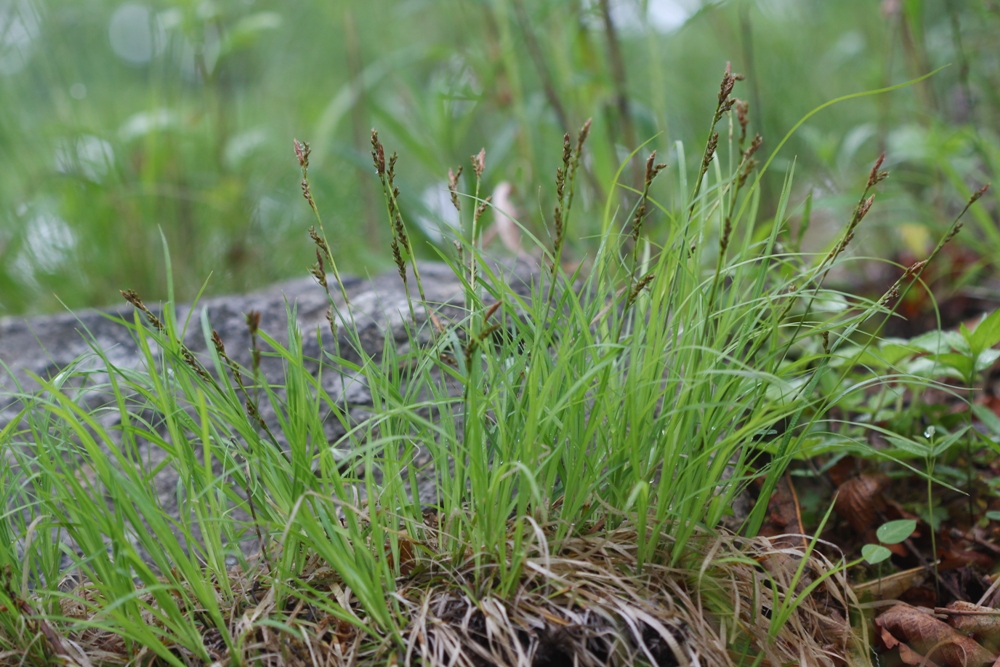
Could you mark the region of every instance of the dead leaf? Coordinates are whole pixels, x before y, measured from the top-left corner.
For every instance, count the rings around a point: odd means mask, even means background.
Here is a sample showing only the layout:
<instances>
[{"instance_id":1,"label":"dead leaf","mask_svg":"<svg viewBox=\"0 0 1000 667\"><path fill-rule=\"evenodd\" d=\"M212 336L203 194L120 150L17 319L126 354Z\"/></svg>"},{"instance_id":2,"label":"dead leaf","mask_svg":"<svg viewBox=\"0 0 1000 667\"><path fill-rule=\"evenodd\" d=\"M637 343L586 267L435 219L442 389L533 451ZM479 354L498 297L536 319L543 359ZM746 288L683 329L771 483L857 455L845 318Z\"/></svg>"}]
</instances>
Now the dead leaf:
<instances>
[{"instance_id":1,"label":"dead leaf","mask_svg":"<svg viewBox=\"0 0 1000 667\"><path fill-rule=\"evenodd\" d=\"M483 246L488 245L493 239L498 237L506 249L517 254L521 249L521 233L520 229L515 221L518 216L518 212L511 198L513 187L508 181L502 181L496 185L491 196L491 201L494 212L494 223L483 236Z\"/></svg>"},{"instance_id":2,"label":"dead leaf","mask_svg":"<svg viewBox=\"0 0 1000 667\"><path fill-rule=\"evenodd\" d=\"M839 515L847 520L856 532L863 535L874 528L878 511L885 505L880 495L886 482L882 476L870 474L862 474L846 481L839 487L835 505L835 509Z\"/></svg>"},{"instance_id":3,"label":"dead leaf","mask_svg":"<svg viewBox=\"0 0 1000 667\"><path fill-rule=\"evenodd\" d=\"M1000 649L1000 610L982 606L970 602L956 601L943 608L936 608L934 612L947 616L949 624L961 633L971 637L988 650L997 653Z\"/></svg>"},{"instance_id":4,"label":"dead leaf","mask_svg":"<svg viewBox=\"0 0 1000 667\"><path fill-rule=\"evenodd\" d=\"M930 610L897 604L879 616L874 622L880 630L880 637L887 648L899 647L900 657L908 664L920 664L926 656L944 667L980 667L993 664L997 657L974 640L961 634L945 622L935 618Z\"/></svg>"},{"instance_id":5,"label":"dead leaf","mask_svg":"<svg viewBox=\"0 0 1000 667\"><path fill-rule=\"evenodd\" d=\"M802 525L801 514L798 498L790 476L786 473L778 482L768 504L769 514L768 522L760 529L759 534L772 538L772 542L779 548L806 548L808 541L803 535L804 529Z\"/></svg>"},{"instance_id":6,"label":"dead leaf","mask_svg":"<svg viewBox=\"0 0 1000 667\"><path fill-rule=\"evenodd\" d=\"M928 569L922 566L921 566L852 586L855 593L859 598L885 600L891 600L901 597L906 591L922 585L928 577Z\"/></svg>"}]
</instances>

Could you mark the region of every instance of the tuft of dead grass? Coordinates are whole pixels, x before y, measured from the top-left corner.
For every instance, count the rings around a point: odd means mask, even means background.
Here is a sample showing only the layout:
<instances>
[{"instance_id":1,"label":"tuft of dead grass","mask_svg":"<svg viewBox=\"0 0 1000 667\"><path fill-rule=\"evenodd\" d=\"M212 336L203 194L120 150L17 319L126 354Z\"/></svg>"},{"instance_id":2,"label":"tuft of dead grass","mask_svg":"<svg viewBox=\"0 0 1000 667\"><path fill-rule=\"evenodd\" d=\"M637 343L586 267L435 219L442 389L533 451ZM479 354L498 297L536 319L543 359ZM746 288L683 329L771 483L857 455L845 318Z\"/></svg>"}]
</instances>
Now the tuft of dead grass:
<instances>
[{"instance_id":1,"label":"tuft of dead grass","mask_svg":"<svg viewBox=\"0 0 1000 667\"><path fill-rule=\"evenodd\" d=\"M702 531L689 541L690 555L680 567L667 567L671 538L662 534L657 559L640 567L637 560L637 533L630 524L606 532L596 525L591 533L550 544L557 526L532 524L534 538L515 589L507 593L492 589L482 570L499 567L467 553L460 563L447 558L434 542L415 543L402 539L400 576L390 596L403 616L398 637L382 635L335 572L313 557L297 581L271 581L259 558L247 573L231 572L236 603L224 610L240 655L228 653L215 628L204 625L203 643L216 664L285 666L418 665L425 667L486 667L493 664L526 667L637 665L718 667L738 665L851 665L862 646L847 621L856 603L842 568L814 551L782 547L780 538L745 538ZM65 664L110 665L149 663L145 648L130 646L110 629L103 629L100 618L81 619L80 613L93 606L94 588L79 584L64 600L63 613L89 629L60 639ZM775 623L776 614L793 598L800 597L785 623ZM195 656L178 647L171 651L185 665L201 664ZM433 536L437 517L427 514L428 534ZM14 656L3 656L2 664L18 664Z\"/></svg>"}]
</instances>

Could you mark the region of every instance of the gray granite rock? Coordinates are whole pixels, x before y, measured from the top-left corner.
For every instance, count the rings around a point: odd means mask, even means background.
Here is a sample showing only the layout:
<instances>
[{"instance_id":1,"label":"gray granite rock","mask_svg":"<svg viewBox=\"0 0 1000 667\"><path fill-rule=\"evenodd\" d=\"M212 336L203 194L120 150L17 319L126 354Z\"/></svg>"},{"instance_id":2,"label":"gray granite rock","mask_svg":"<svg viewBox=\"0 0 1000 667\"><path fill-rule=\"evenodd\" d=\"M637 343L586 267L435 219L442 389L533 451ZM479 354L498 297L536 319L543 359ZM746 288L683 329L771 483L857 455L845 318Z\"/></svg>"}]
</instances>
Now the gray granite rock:
<instances>
[{"instance_id":1,"label":"gray granite rock","mask_svg":"<svg viewBox=\"0 0 1000 667\"><path fill-rule=\"evenodd\" d=\"M35 377L51 380L68 368L89 371L69 392L80 403L94 410L99 422L114 436L120 416L107 386L107 364L94 351L99 349L114 368L124 371L146 369L133 333L117 319L133 320L136 310L128 304L114 308L29 318L0 319L0 430L16 418L23 405L22 396L39 391ZM343 359L356 362L362 357L353 347L346 327L350 326L341 290L330 275L330 290L341 319L336 343L326 317L329 303L326 291L310 278L288 281L254 293L204 299L194 306L181 305L176 308L176 322L188 322L183 341L202 366L214 374L212 358L202 326L203 315L224 342L227 354L243 368L252 365L251 340L245 317L250 310L260 312L260 328L283 345L288 341L288 312L294 312L295 325L303 334L303 350L310 372L319 373L323 350L336 350ZM344 278L343 286L364 355L380 359L387 336L402 352L411 341L411 332L425 324L426 314L413 288L416 328L412 326L406 294L400 276L395 272L371 278ZM446 264L426 263L419 265L429 307L442 321L462 316L463 284ZM322 385L334 402L346 408L348 424L357 424L371 413L372 402L365 380L327 363L323 368ZM523 295L530 294L530 282L537 274L536 267L523 259L515 263L492 263L505 282ZM172 466L163 467L154 480L161 507L175 516L178 509L176 494L177 474ZM282 360L268 354L264 345L259 370L269 383L282 385L284 372ZM30 451L30 433L18 428L18 435L8 442L2 456L9 464L13 459L12 447ZM271 426L279 445L284 445L273 407L266 401L260 401L260 415ZM345 433L343 422L329 417L324 421L328 442L337 442ZM142 454L150 466L166 454L146 443ZM164 317L161 305L145 304L159 319Z\"/></svg>"},{"instance_id":2,"label":"gray granite rock","mask_svg":"<svg viewBox=\"0 0 1000 667\"><path fill-rule=\"evenodd\" d=\"M95 347L101 349L111 363L120 368L137 368L142 364L132 333L115 319L133 320L134 308L126 304L111 309L82 311L41 317L0 319L0 427L10 420L18 391L32 392L39 387L31 375L51 379L76 361L79 369L101 369L105 364L93 354ZM205 299L194 307L183 305L176 307L177 322L189 321L184 342L206 368L212 366L200 320L204 310L212 328L219 333L231 358L243 366L251 365L250 337L244 316L250 311L261 312L260 328L283 344L287 343L287 306L294 306L297 327L304 334L304 356L313 359L321 358L320 345L332 350L333 342L326 316L328 305L326 292L311 278L287 281L254 293ZM407 342L408 305L403 283L395 272L368 279L345 276L343 285L364 353L379 358L387 334L400 346ZM426 263L419 266L429 306L454 315L463 298L461 283L445 263ZM532 265L522 261L504 268L498 267L521 294L528 293L528 282L535 273ZM357 362L361 356L353 349L342 321L337 348L342 358ZM280 382L282 369L279 359L263 356L260 369L269 381ZM347 318L341 291L330 276L330 290L343 318ZM426 317L413 288L418 327ZM155 314L162 315L159 305L146 303ZM330 387L342 384L329 377ZM361 394L351 399L365 400Z\"/></svg>"}]
</instances>

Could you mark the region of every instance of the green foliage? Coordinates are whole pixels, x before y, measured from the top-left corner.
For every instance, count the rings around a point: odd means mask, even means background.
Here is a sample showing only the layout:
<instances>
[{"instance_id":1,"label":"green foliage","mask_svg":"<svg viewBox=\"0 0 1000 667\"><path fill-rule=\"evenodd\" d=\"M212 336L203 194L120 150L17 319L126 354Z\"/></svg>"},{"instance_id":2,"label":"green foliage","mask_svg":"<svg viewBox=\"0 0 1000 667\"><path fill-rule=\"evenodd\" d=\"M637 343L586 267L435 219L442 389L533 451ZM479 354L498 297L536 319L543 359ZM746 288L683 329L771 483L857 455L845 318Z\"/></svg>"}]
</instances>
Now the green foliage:
<instances>
[{"instance_id":1,"label":"green foliage","mask_svg":"<svg viewBox=\"0 0 1000 667\"><path fill-rule=\"evenodd\" d=\"M70 631L107 630L169 664L182 664L176 650L210 663L207 631L241 657L250 631L226 616L240 595L229 580L234 565L268 583L277 608L305 601L378 640L397 641L407 621L398 591L405 561L476 565L466 595L511 594L523 579L529 556L591 531L634 525L640 565L693 566L695 535L718 526L742 491L761 478L760 501L741 529L756 533L775 483L795 459L818 454L851 455L918 466L927 483L926 520L937 521L931 484L977 441L998 450L1000 420L982 405L961 416L921 404L920 393L933 388L961 396L1000 355L1000 310L971 330L933 332L908 340L879 337L897 294L922 280L913 266L882 298L863 299L826 286L859 244L854 234L933 257L925 227L949 241L961 225L952 210L1000 160L990 128L1000 101L972 96L1000 89L984 68L952 68L927 79L932 68L989 48L991 19L979 4L941 9L908 2L886 21L871 2L802 3L778 15L767 2L706 5L674 33L619 23L624 75L606 51L596 3L399 3L384 21L382 7L349 3L178 3L144 13L149 41L115 46L118 4L95 0L88 9L62 8L43 19L18 4L35 42L22 70L0 74L0 93L21 103L0 110L0 145L17 168L0 180L0 307L7 313L56 308L53 292L69 306L99 303L125 285L172 302L194 296L214 269L209 291L244 289L302 271L312 260L304 231L315 220L334 272L390 266L441 254L465 281L466 308L440 331L415 322L425 303L418 273L409 306L410 344L370 356L355 335L348 350L326 349L321 360L304 358L301 332L289 327L286 344L261 331L262 345L285 364L281 384L269 385L245 368L253 399L217 352L209 375L185 360L179 324L167 308L164 331L128 321L144 360L141 370L116 368L99 349L100 373L77 367L46 381L1 435L0 496L9 512L0 524L1 606L0 649L47 659L32 630L41 619ZM482 231L498 218L484 200L502 181L515 185L518 226L551 268L528 298L513 290L481 251ZM753 123L775 148L755 173L736 116L717 109L718 146L700 160L685 154L685 139L702 135L719 71L727 60L747 63ZM357 424L310 368L363 380L373 397L371 415ZM447 170L479 153L485 140L488 161L455 186L478 212L455 217L447 211ZM875 139L887 146L893 179L875 169L852 216L842 194L876 156L865 151ZM370 125L401 152L398 195L391 175L369 173ZM547 150L590 116L595 118L587 156ZM313 170L298 183L288 144L300 131L312 138ZM973 208L970 238L994 252L1000 243L989 214ZM114 406L85 407L77 382L100 382L114 397ZM175 517L150 481L167 469L177 475ZM818 580L782 601L770 626L776 632ZM884 524L878 540L891 545L913 533L913 521ZM429 485L439 527L426 524L417 485ZM318 562L330 570L340 598L308 577ZM876 98L856 92L917 78L917 85ZM338 419L348 430L340 442L327 443L323 419ZM277 423L264 427L246 403L271 404ZM889 557L884 545L865 545L861 554L872 564ZM888 205L860 227L875 189ZM586 257L586 270L565 276L560 259ZM838 114L815 116L825 101L850 98ZM83 592L58 586L73 571L89 583ZM665 162L664 178L651 155L645 175L638 156L655 150ZM240 547L259 537L262 558L251 562ZM539 189L558 170L569 192ZM174 249L163 265L150 261L160 241ZM980 102L962 119L955 94ZM98 417L109 407L123 416L113 429ZM885 436L886 448L870 448L864 434ZM336 313L337 324L350 333L350 312ZM893 21L911 36L897 45ZM143 459L140 442L162 456ZM464 258L447 254L457 237ZM973 414L989 433L971 429Z\"/></svg>"},{"instance_id":2,"label":"green foliage","mask_svg":"<svg viewBox=\"0 0 1000 667\"><path fill-rule=\"evenodd\" d=\"M876 534L880 544L867 544L862 546L862 558L869 564L874 565L889 559L893 553L883 545L900 543L909 538L916 529L916 521L908 519L885 522L877 529Z\"/></svg>"},{"instance_id":3,"label":"green foliage","mask_svg":"<svg viewBox=\"0 0 1000 667\"><path fill-rule=\"evenodd\" d=\"M877 536L881 544L896 544L902 542L910 536L916 528L916 523L914 520L905 519L901 520L891 521L880 526L877 530Z\"/></svg>"},{"instance_id":4,"label":"green foliage","mask_svg":"<svg viewBox=\"0 0 1000 667\"><path fill-rule=\"evenodd\" d=\"M624 155L646 141L678 169L671 147L678 141L701 141L716 79L727 60L747 76L752 126L765 137L764 152L810 108L843 94L908 80L953 62L934 78L890 97L858 100L806 123L772 168L788 172L794 156L799 175L792 206L811 193L812 219L842 219L852 177L875 157L874 143L886 148L893 177L883 194L890 204L864 235L887 250L905 245L920 256L930 229L937 234L953 206L999 169L1000 155L990 128L998 126L997 75L989 66L997 18L984 3L906 3L886 17L868 0L793 3L778 12L772 2L711 3L693 9L679 28L636 19L647 3L611 3L623 65L616 71L597 2L500 0L472 4L443 0L379 4L257 1L122 3L101 0L45 7L34 0L13 2L0 62L0 95L13 102L0 109L0 143L8 169L0 183L0 315L104 304L126 286L157 300L166 296L165 268L156 261L161 227L179 262L174 286L185 301L193 298L210 272L209 293L244 290L300 273L311 258L303 240L309 212L301 210L288 147L293 135L311 138L318 177L312 189L327 207L329 234L345 273L389 268L388 231L379 220L379 190L368 176L368 130L376 125L414 169L400 178L400 206L414 225L414 248L421 257L435 257L439 223L448 225L444 175L484 146L491 158L482 182L487 195L504 180L512 184L521 223L543 237L554 194L537 188L558 167L558 156L544 149L591 116L596 121L579 200L578 232L568 250L579 255L601 230L604 191ZM1000 240L986 211L974 211L975 231L996 255ZM761 205L769 214L777 207L779 186L763 185ZM653 197L677 197L677 177L657 185ZM828 225L812 224L812 248L830 239ZM639 187L640 168L625 173L632 187Z\"/></svg>"},{"instance_id":5,"label":"green foliage","mask_svg":"<svg viewBox=\"0 0 1000 667\"><path fill-rule=\"evenodd\" d=\"M352 595L369 620L363 622L343 601L322 603L335 617L382 637L397 638L407 619L391 591L402 579L402 553L414 545L437 544L436 557L450 563L475 562L471 590L509 594L519 585L540 526L550 526L546 550L587 532L635 525L640 570L648 563L692 568L701 559L689 546L698 531L716 526L753 478L764 478L762 498L803 446L827 410L822 388L837 374L834 351L867 320L885 311L882 302L858 302L856 310L815 306L845 298L821 286L839 251L816 260L779 249L792 180L786 178L776 219L758 219L759 191L747 177L750 157L743 153L729 175L717 166L740 147L709 144L700 194L677 202L640 198L627 237L617 233L610 218L589 274L566 276L557 265L526 299L481 255L475 239L463 239L465 262L453 266L467 284L465 311L438 332L413 329L405 352L389 340L378 358L363 349L347 312L334 311L350 338L350 354L326 347L321 371L362 378L372 395L371 415L357 424L347 422L348 406L326 390L303 356L302 333L290 325L285 346L262 330L255 335L284 362L285 376L277 386L261 382L254 369L241 369L239 382L216 350L211 376L185 353L172 307L165 308L163 330L128 321L145 361L140 371L118 369L97 349L121 418L120 440L64 389L72 370L25 400L23 416L4 431L2 444L18 461L4 472L14 534L44 536L0 555L49 615L65 594L51 585L73 569L92 582L93 597L73 599L89 613L74 628L93 622L173 663L172 646L208 660L203 634L208 623L230 649L242 644L223 612L236 593L225 581L231 560L271 580L277 599L319 601L302 579L319 558ZM168 468L177 475L178 518L171 520L150 480ZM646 203L673 221L660 239L644 224ZM341 442L325 442L324 413L349 427ZM414 489L420 484L442 524L431 531ZM248 562L239 547L254 533L263 539L260 561ZM385 190L397 236L406 233L392 206L392 160ZM163 452L163 460L147 463L137 446L143 441ZM262 425L256 400L270 402L277 423ZM756 532L766 501L744 522L747 533ZM782 600L780 618L785 620L803 596ZM768 445L764 441L780 421L790 425ZM647 187L660 171L649 157ZM381 146L376 143L375 163L382 176ZM421 448L432 466L417 466ZM77 460L87 460L89 473L81 476ZM571 193L573 181L556 186Z\"/></svg>"}]
</instances>

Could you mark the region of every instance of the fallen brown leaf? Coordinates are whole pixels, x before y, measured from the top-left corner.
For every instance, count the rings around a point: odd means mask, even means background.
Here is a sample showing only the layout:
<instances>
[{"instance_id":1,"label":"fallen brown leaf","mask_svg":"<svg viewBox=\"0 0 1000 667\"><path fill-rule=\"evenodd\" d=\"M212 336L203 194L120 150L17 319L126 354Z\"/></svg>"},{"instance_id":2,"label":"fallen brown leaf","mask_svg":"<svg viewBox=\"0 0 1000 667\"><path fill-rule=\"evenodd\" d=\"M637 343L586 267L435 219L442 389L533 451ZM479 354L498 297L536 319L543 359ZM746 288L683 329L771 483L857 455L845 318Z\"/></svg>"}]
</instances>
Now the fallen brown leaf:
<instances>
[{"instance_id":1,"label":"fallen brown leaf","mask_svg":"<svg viewBox=\"0 0 1000 667\"><path fill-rule=\"evenodd\" d=\"M980 667L993 664L998 657L972 639L961 634L948 624L936 618L930 610L903 605L895 605L878 617L874 622L880 631L880 637L887 648L899 648L900 657L908 664L929 664L922 661L932 658L936 663L945 667Z\"/></svg>"},{"instance_id":2,"label":"fallen brown leaf","mask_svg":"<svg viewBox=\"0 0 1000 667\"><path fill-rule=\"evenodd\" d=\"M839 487L834 509L839 515L847 520L858 534L864 534L874 528L878 512L884 505L881 495L885 482L883 476L868 474L862 474L846 481Z\"/></svg>"},{"instance_id":3,"label":"fallen brown leaf","mask_svg":"<svg viewBox=\"0 0 1000 667\"><path fill-rule=\"evenodd\" d=\"M988 650L994 653L1000 652L1000 610L989 607L980 606L970 602L956 601L943 608L936 608L934 613L947 616L949 624L962 633L971 637Z\"/></svg>"},{"instance_id":4,"label":"fallen brown leaf","mask_svg":"<svg viewBox=\"0 0 1000 667\"><path fill-rule=\"evenodd\" d=\"M852 586L855 593L862 599L893 600L899 598L908 590L922 585L928 579L928 569L921 566Z\"/></svg>"}]
</instances>

